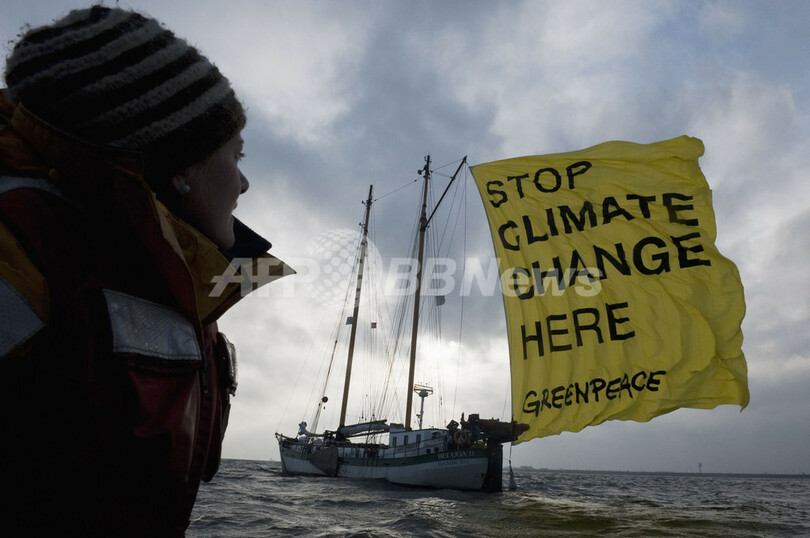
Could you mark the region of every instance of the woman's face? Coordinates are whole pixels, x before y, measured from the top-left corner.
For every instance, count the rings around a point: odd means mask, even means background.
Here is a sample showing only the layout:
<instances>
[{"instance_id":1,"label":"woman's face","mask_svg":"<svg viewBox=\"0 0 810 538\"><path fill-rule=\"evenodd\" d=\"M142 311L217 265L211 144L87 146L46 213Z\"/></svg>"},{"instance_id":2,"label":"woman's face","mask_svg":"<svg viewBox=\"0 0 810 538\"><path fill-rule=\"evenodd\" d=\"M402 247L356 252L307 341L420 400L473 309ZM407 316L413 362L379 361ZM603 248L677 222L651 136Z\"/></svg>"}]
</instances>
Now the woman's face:
<instances>
[{"instance_id":1,"label":"woman's face","mask_svg":"<svg viewBox=\"0 0 810 538\"><path fill-rule=\"evenodd\" d=\"M227 249L233 246L235 240L233 230L233 212L237 204L237 198L248 189L249 184L238 168L238 163L242 155L243 140L238 133L208 159L191 167L186 173L173 179L174 185L181 197L179 215L199 230L221 248ZM184 189L186 184L190 189Z\"/></svg>"}]
</instances>

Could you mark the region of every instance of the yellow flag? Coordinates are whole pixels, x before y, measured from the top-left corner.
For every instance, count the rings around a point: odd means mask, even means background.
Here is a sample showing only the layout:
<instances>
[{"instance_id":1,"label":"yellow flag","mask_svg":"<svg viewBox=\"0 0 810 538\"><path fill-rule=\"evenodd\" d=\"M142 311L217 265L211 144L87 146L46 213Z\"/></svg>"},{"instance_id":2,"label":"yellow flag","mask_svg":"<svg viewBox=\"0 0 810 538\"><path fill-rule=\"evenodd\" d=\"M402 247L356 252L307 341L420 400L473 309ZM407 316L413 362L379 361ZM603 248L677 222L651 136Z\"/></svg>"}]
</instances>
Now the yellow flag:
<instances>
[{"instance_id":1,"label":"yellow flag","mask_svg":"<svg viewBox=\"0 0 810 538\"><path fill-rule=\"evenodd\" d=\"M704 146L697 138L683 137L646 145L624 142L609 142L576 152L509 159L471 167L483 200L499 262L509 338L514 420L531 426L517 442L584 428L611 419L645 421L681 407L712 408L721 404L738 404L743 408L748 404L747 369L742 349L743 290L738 271L715 247L716 229L710 189L697 163Z\"/></svg>"}]
</instances>

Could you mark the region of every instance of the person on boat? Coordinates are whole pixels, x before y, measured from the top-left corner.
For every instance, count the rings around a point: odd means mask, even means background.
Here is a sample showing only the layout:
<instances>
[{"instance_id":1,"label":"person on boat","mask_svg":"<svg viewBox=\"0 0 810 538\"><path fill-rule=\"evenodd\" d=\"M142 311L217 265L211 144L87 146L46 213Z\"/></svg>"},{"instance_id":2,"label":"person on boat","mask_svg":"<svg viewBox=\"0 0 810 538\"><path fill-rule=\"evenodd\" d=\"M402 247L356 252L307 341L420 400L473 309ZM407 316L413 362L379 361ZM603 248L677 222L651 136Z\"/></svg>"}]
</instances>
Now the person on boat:
<instances>
[{"instance_id":1,"label":"person on boat","mask_svg":"<svg viewBox=\"0 0 810 538\"><path fill-rule=\"evenodd\" d=\"M298 433L299 437L299 442L303 443L307 442L311 434L307 429L307 422L303 421L299 424L299 429Z\"/></svg>"},{"instance_id":2,"label":"person on boat","mask_svg":"<svg viewBox=\"0 0 810 538\"><path fill-rule=\"evenodd\" d=\"M250 186L239 169L245 113L228 80L200 52L153 19L132 11L98 6L74 11L52 24L29 30L8 54L0 103L0 360L2 367L0 482L4 495L0 516L4 535L183 536L201 483L217 473L230 404L236 386L234 349L218 330L216 320L242 296L241 285L232 283L217 291L213 283L234 264L261 263L276 275L285 272L283 264L267 253L270 244L231 216L237 200Z\"/></svg>"}]
</instances>

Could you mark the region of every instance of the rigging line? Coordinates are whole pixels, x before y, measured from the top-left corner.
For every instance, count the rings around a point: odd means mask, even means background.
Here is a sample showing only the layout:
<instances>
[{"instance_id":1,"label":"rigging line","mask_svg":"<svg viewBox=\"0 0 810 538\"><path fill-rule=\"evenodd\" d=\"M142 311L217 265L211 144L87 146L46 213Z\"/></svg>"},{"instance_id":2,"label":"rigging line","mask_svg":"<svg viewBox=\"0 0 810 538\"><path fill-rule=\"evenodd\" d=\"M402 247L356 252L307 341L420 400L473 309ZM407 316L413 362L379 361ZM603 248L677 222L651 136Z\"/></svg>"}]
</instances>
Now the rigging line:
<instances>
[{"instance_id":1,"label":"rigging line","mask_svg":"<svg viewBox=\"0 0 810 538\"><path fill-rule=\"evenodd\" d=\"M315 432L323 409L323 403L321 398L327 393L332 370L340 337L340 331L345 314L347 300L345 297L343 304L339 310L337 318L335 318L328 342L333 342L331 354L327 353L322 359L321 365L315 378L320 380L324 367L324 363L328 354L329 360L320 390L318 398L318 402L312 419L310 419L312 432ZM313 400L313 395L318 387L316 383L312 388L309 399ZM307 417L303 415L302 420ZM328 310L324 308L324 313Z\"/></svg>"},{"instance_id":2,"label":"rigging line","mask_svg":"<svg viewBox=\"0 0 810 538\"><path fill-rule=\"evenodd\" d=\"M430 254L434 260L438 259L438 252L435 234L432 227L429 226L426 232L426 249ZM422 278L422 296L426 298L431 297L431 287L432 282L426 279L431 276L424 271L425 267L423 267ZM424 320L420 320L422 325L425 329L425 334L430 334L431 322L431 316L434 312L432 308L427 308L426 304L427 315ZM428 194L429 198L428 207L434 207L435 194L431 188ZM420 311L420 318L424 312ZM434 183L430 184L432 188ZM428 258L424 260L426 262Z\"/></svg>"},{"instance_id":3,"label":"rigging line","mask_svg":"<svg viewBox=\"0 0 810 538\"><path fill-rule=\"evenodd\" d=\"M413 306L414 293L404 293L400 295L398 302L397 316L400 321L400 331L397 335L396 345L390 360L388 386L390 390L391 383L395 381L390 406L396 404L400 409L405 408L400 405L400 392L398 388L401 380L407 371L407 362L398 360L402 355L410 351L410 338L406 347L403 343L405 337L403 333L407 331L406 324L409 318L408 314ZM419 246L419 232L421 217L421 203L417 208L411 230L410 260L414 260Z\"/></svg>"},{"instance_id":4,"label":"rigging line","mask_svg":"<svg viewBox=\"0 0 810 538\"><path fill-rule=\"evenodd\" d=\"M444 244L448 229L450 220L453 214L453 208L456 208L456 200L459 196L459 192L461 192L463 200L464 192L461 182L456 184L449 206L450 208L448 211L441 239L439 245L439 250L441 250L441 246ZM447 251L449 252L452 246L461 213L461 204L460 202L456 211L456 219L448 240Z\"/></svg>"},{"instance_id":5,"label":"rigging line","mask_svg":"<svg viewBox=\"0 0 810 538\"><path fill-rule=\"evenodd\" d=\"M439 348L442 352L440 360L436 362L436 372L439 388L439 397L435 398L434 406L437 411L437 416L442 418L442 423L447 423L447 407L445 404L445 388L448 384L446 374L452 374L445 365L444 347L442 346L443 338L443 322L442 317L444 308L438 299L439 297L438 292L435 296L433 311L435 312L435 335ZM432 240L435 246L435 250L438 257L443 251L443 246L447 231L447 222L451 217L456 206L455 201L455 193L449 205L445 224L442 229L441 238L438 233L433 234ZM449 244L446 250L447 257L450 257L451 248ZM452 407L449 414L452 418ZM442 198L446 195L443 193Z\"/></svg>"},{"instance_id":6,"label":"rigging line","mask_svg":"<svg viewBox=\"0 0 810 538\"><path fill-rule=\"evenodd\" d=\"M321 399L319 399L314 416L311 422L311 431L316 433L324 403L322 399L325 395L330 377L338 342L337 334L334 342L334 346L330 358L327 372L321 392Z\"/></svg>"},{"instance_id":7,"label":"rigging line","mask_svg":"<svg viewBox=\"0 0 810 538\"><path fill-rule=\"evenodd\" d=\"M429 279L424 289L423 297L427 299L433 297L433 301L425 300L424 308L420 313L420 318L419 322L421 338L419 339L417 352L420 357L420 372L424 382L429 375L433 377L431 383L440 395L443 390L444 380L442 373L441 363L435 355L425 356L424 351L429 351L432 345L434 350L441 351L441 328L440 309L435 301L436 295L431 292ZM432 227L427 230L427 249L435 259L438 255L436 236ZM433 414L431 420L435 420L435 417L442 417L443 399L439 396L430 400L430 408ZM429 201L431 206L435 199L435 191L429 190ZM424 278L429 278L430 274L425 274Z\"/></svg>"},{"instance_id":8,"label":"rigging line","mask_svg":"<svg viewBox=\"0 0 810 538\"><path fill-rule=\"evenodd\" d=\"M460 158L442 165L440 166L435 167L435 171L436 169L437 171L460 162L464 160L464 158ZM450 176L444 176L447 177L452 177ZM442 174L440 173L440 175L444 175Z\"/></svg>"},{"instance_id":9,"label":"rigging line","mask_svg":"<svg viewBox=\"0 0 810 538\"><path fill-rule=\"evenodd\" d=\"M456 200L458 197L459 183L455 187L453 195L445 221L445 224L442 229L441 238L437 239L437 233L431 233L430 238L432 249L435 257L439 258L443 248L449 226L448 224L453 215L454 207L456 212L455 223L449 237L447 248L448 257L451 250L459 220L461 213L460 203L457 208ZM441 339L441 318L437 315L438 338Z\"/></svg>"},{"instance_id":10,"label":"rigging line","mask_svg":"<svg viewBox=\"0 0 810 538\"><path fill-rule=\"evenodd\" d=\"M443 230L441 235L432 228L428 232L428 250L438 257L446 238L448 229L455 209L455 223L450 234L449 242L452 246L461 216L461 205L456 203L461 192L461 199L464 200L464 191L459 182L455 187ZM442 331L441 314L441 308L435 301L428 310L425 317L420 322L420 327L424 336L420 341L419 350L420 354L432 344L441 352ZM431 361L427 363L421 362L426 366L432 366L437 387L441 393L444 389L445 380L443 364L437 357L431 357ZM436 416L443 417L444 401L443 396L432 400L432 407ZM448 185L442 194L439 202L435 203L435 190L431 189L429 193L431 205L434 209L431 218L435 213L436 207L445 197L452 185ZM451 179L454 181L466 160L460 159L461 163ZM452 248L448 245L448 251ZM431 186L437 185L433 182ZM458 386L456 381L456 391Z\"/></svg>"},{"instance_id":11,"label":"rigging line","mask_svg":"<svg viewBox=\"0 0 810 538\"><path fill-rule=\"evenodd\" d=\"M394 325L391 314L388 307L388 302L385 296L385 288L380 278L380 274L376 274L375 278L372 281L372 289L375 299L375 312L378 318L378 329L388 332L389 328L393 329ZM377 339L382 341L383 352L381 357L385 358L390 355L390 346L391 342L383 336ZM377 299L382 296L382 300Z\"/></svg>"},{"instance_id":12,"label":"rigging line","mask_svg":"<svg viewBox=\"0 0 810 538\"><path fill-rule=\"evenodd\" d=\"M419 181L419 178L416 178L401 186L392 191L375 198L373 201L375 202L382 199L403 189L406 188L416 182Z\"/></svg>"},{"instance_id":13,"label":"rigging line","mask_svg":"<svg viewBox=\"0 0 810 538\"><path fill-rule=\"evenodd\" d=\"M400 293L398 297L394 312L395 328L391 335L388 359L388 370L385 379L384 388L379 406L382 410L387 406L393 406L396 399L396 389L393 395L389 394L392 383L399 377L394 374L398 373L394 367L398 363L397 359L399 355L407 318L407 313L410 303L410 294L404 293ZM411 244L410 251L412 260L417 246L418 228L420 216L418 211L415 219L412 223Z\"/></svg>"},{"instance_id":14,"label":"rigging line","mask_svg":"<svg viewBox=\"0 0 810 538\"><path fill-rule=\"evenodd\" d=\"M326 375L320 392L319 399L324 395L327 390L335 355L335 352L338 344L340 332L342 325L342 320L345 316L348 293L350 292L348 287L340 309L338 312L338 316L330 333L330 337L329 342L334 342L332 346L332 350L329 361ZM314 386L310 395L310 399L312 399L317 386ZM320 378L321 372L323 369L323 363L324 357L317 377ZM320 404L317 408L320 409Z\"/></svg>"},{"instance_id":15,"label":"rigging line","mask_svg":"<svg viewBox=\"0 0 810 538\"><path fill-rule=\"evenodd\" d=\"M505 419L505 415L507 406L511 398L511 364L510 367L510 372L506 382L507 388L506 386L504 401L501 415L501 419ZM465 177L464 179L467 183L468 178L472 176L471 171L471 167L467 161L465 169ZM512 410L510 408L510 420L514 419L513 418ZM466 224L464 233L466 238ZM465 225L467 215L465 213ZM462 317L463 315L463 307L462 309ZM511 446L510 448L510 456L511 454ZM463 304L463 297L462 302Z\"/></svg>"},{"instance_id":16,"label":"rigging line","mask_svg":"<svg viewBox=\"0 0 810 538\"><path fill-rule=\"evenodd\" d=\"M444 366L441 371L442 379L442 395L445 394L445 374L450 374L452 379L456 380L455 385L458 386L458 377L457 372L446 372ZM441 312L443 308L438 302L436 307L439 338L442 338L443 328L442 323ZM443 414L441 415L444 423L447 423L447 417L444 413L445 408L445 401L444 396L438 402ZM455 235L455 228L451 234L450 240L446 248L448 255L452 250L453 239ZM455 414L454 403L453 401L449 407L451 419ZM454 194L452 203L450 205L451 208L456 207L455 199L456 195ZM445 228L440 245L444 242L444 238L446 234L447 228ZM452 214L448 213L448 220ZM457 213L456 219L458 222L458 217L459 213ZM445 362L443 359L442 363L443 367ZM461 341L459 340L459 346Z\"/></svg>"},{"instance_id":17,"label":"rigging line","mask_svg":"<svg viewBox=\"0 0 810 538\"><path fill-rule=\"evenodd\" d=\"M361 353L363 366L364 392L373 393L373 386L371 381L374 370L374 359L377 345L376 330L371 328L371 323L378 319L377 310L378 304L375 289L376 274L377 270L375 261L376 257L371 255L373 250L368 249L366 256L366 270L364 278L364 289L363 302L361 309L363 322L361 335L362 339ZM374 408L371 395L367 395L363 400L364 415L372 416ZM368 242L373 244L370 228ZM371 228L371 220L369 226Z\"/></svg>"},{"instance_id":18,"label":"rigging line","mask_svg":"<svg viewBox=\"0 0 810 538\"><path fill-rule=\"evenodd\" d=\"M348 277L345 287L343 300L336 319L334 329L332 333L334 340L333 348L320 396L324 396L328 388L336 355L337 348L340 338L340 332L345 325L346 315L348 311L350 299L354 297L353 291L356 289L355 283ZM348 275L355 275L359 269L362 235L361 231L353 245L354 255L351 268ZM322 408L322 403L319 396L319 401L316 412L315 421L319 421ZM362 230L362 224L358 226Z\"/></svg>"},{"instance_id":19,"label":"rigging line","mask_svg":"<svg viewBox=\"0 0 810 538\"><path fill-rule=\"evenodd\" d=\"M441 335L441 315L440 311L441 307L434 302L428 311L429 317L426 321L427 328L425 338L423 338L423 344L429 351L432 344L436 354L429 357L429 361L423 360L424 365L431 368L433 373L433 385L436 390L437 397L431 400L431 407L435 417L440 417L444 423L444 401L441 396L444 392L444 384L445 378L443 364L443 356L444 350L441 344L442 340Z\"/></svg>"},{"instance_id":20,"label":"rigging line","mask_svg":"<svg viewBox=\"0 0 810 538\"><path fill-rule=\"evenodd\" d=\"M512 450L514 445L510 442L509 451L509 455L508 459L510 470L510 485L511 487L511 482L512 476L511 478L512 470Z\"/></svg>"},{"instance_id":21,"label":"rigging line","mask_svg":"<svg viewBox=\"0 0 810 538\"><path fill-rule=\"evenodd\" d=\"M457 397L460 375L461 364L464 321L465 294L460 292L461 299L458 343L458 352L455 376L456 380L453 398L452 411L453 416L455 416ZM467 221L468 213L466 180L464 183L465 187L462 193L462 203L464 210L464 224L462 228L462 268L461 272L462 278L462 287L465 274L466 276L467 246Z\"/></svg>"},{"instance_id":22,"label":"rigging line","mask_svg":"<svg viewBox=\"0 0 810 538\"><path fill-rule=\"evenodd\" d=\"M384 384L384 388L379 406L381 408L385 407L386 398L391 384L394 371L394 367L399 351L399 346L404 328L404 324L405 316L403 315L404 309L402 305L404 299L401 295L397 300L397 304L394 313L394 322L389 342L388 351L386 355L388 366Z\"/></svg>"},{"instance_id":23,"label":"rigging line","mask_svg":"<svg viewBox=\"0 0 810 538\"><path fill-rule=\"evenodd\" d=\"M281 421L285 419L287 410L300 381L304 370L309 360L317 338L313 338L305 356L305 359L302 364L295 382L291 391L291 394L286 403L276 427L276 431L278 432L281 422ZM326 311L323 309L315 334L317 335L320 331L326 317Z\"/></svg>"},{"instance_id":24,"label":"rigging line","mask_svg":"<svg viewBox=\"0 0 810 538\"><path fill-rule=\"evenodd\" d=\"M357 318L352 321L355 327L360 329L360 340L365 343L360 346L357 362L360 366L358 380L364 392L367 386L369 345L369 334L361 320L366 321L366 310L372 300L369 290L360 296L360 305L356 305L357 296L360 292L357 288L357 281L350 277L350 283L349 290L353 289L352 300L352 311L358 306ZM365 259L362 258L363 250L363 234L368 242L373 242L368 236L368 232L361 222L359 242L355 250L355 257L352 270L348 275L355 276L359 274L361 264L365 264L366 274L364 278L366 289L372 277L371 268L372 263L369 249L366 248ZM362 403L359 407L361 420L362 419L364 411Z\"/></svg>"},{"instance_id":25,"label":"rigging line","mask_svg":"<svg viewBox=\"0 0 810 538\"><path fill-rule=\"evenodd\" d=\"M381 274L384 278L384 267L376 267L375 276L372 280L372 290L376 290L373 297L381 297L384 299L375 303L376 307L376 311L379 318L378 323L382 324L386 329L390 326L393 327L391 314L388 306L388 302L385 298L385 286L381 284ZM372 206L371 234L376 239L376 206ZM384 338L382 338L384 350L383 357L388 356L389 342ZM382 263L381 255L378 262ZM384 317L386 323L382 323ZM382 308L379 307L382 302Z\"/></svg>"},{"instance_id":26,"label":"rigging line","mask_svg":"<svg viewBox=\"0 0 810 538\"><path fill-rule=\"evenodd\" d=\"M365 325L368 336L367 359L369 366L369 395L367 399L368 412L372 420L379 415L378 402L380 398L380 383L375 383L377 368L385 356L385 340L381 334L390 325L384 317L382 306L385 300L379 287L379 275L376 269L371 273L370 291L368 298L370 304L368 310L371 314ZM372 327L371 323L376 323L376 327Z\"/></svg>"},{"instance_id":27,"label":"rigging line","mask_svg":"<svg viewBox=\"0 0 810 538\"><path fill-rule=\"evenodd\" d=\"M373 382L377 364L383 359L380 358L385 356L384 351L385 341L377 332L386 330L388 323L382 316L380 296L377 287L376 282L372 287L371 302L374 304L369 309L374 312L374 316L367 325L369 333L369 359L371 374L369 406L372 417L378 415L378 410L377 403L380 398L380 386ZM371 327L370 323L377 323L376 328ZM382 354L379 350L383 347Z\"/></svg>"},{"instance_id":28,"label":"rigging line","mask_svg":"<svg viewBox=\"0 0 810 538\"><path fill-rule=\"evenodd\" d=\"M502 408L501 419L505 419L505 417L506 407L509 400L510 399L511 379L507 379L507 390L503 392L505 392L505 396L504 403ZM510 416L511 418L512 414L510 411Z\"/></svg>"},{"instance_id":29,"label":"rigging line","mask_svg":"<svg viewBox=\"0 0 810 538\"><path fill-rule=\"evenodd\" d=\"M436 211L443 200L447 192L464 165L467 163L467 155L462 160L452 177L436 205L434 205L432 213L427 217L427 223L430 223Z\"/></svg>"}]
</instances>

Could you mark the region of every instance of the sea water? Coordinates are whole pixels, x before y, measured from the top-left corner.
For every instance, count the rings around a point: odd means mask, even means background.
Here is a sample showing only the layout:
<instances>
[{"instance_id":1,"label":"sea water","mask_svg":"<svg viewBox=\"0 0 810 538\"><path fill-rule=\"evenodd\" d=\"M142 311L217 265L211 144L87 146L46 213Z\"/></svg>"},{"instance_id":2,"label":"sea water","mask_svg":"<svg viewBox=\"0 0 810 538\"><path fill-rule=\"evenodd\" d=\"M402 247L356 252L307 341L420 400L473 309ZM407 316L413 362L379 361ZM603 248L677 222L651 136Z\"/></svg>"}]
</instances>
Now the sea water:
<instances>
[{"instance_id":1,"label":"sea water","mask_svg":"<svg viewBox=\"0 0 810 538\"><path fill-rule=\"evenodd\" d=\"M506 537L576 535L627 536L810 536L810 476L732 475L610 472L515 469L516 489L508 492L509 476L505 475L503 493L469 492L407 488L382 482L284 476L278 462L235 460L224 460L219 473L210 484L202 484L187 537L349 536L362 537L437 536Z\"/></svg>"}]
</instances>

